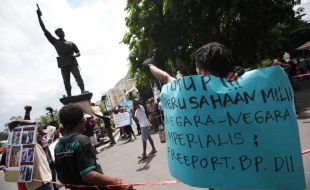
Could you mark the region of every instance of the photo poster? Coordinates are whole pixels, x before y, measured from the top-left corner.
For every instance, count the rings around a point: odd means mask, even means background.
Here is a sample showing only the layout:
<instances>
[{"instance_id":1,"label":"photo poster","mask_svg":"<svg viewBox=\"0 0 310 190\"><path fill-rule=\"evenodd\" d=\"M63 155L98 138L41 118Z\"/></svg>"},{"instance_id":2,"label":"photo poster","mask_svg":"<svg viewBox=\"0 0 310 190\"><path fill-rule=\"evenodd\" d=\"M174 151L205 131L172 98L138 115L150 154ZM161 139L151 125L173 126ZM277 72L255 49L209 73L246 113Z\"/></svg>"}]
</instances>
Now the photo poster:
<instances>
[{"instance_id":1,"label":"photo poster","mask_svg":"<svg viewBox=\"0 0 310 190\"><path fill-rule=\"evenodd\" d=\"M6 159L6 172L7 172L6 176L11 176L5 179L8 181L15 182L31 182L32 180L33 169L35 152L35 148L37 125L25 125L23 126L19 126L12 130L12 131L9 135L7 156ZM14 175L18 174L18 176Z\"/></svg>"},{"instance_id":2,"label":"photo poster","mask_svg":"<svg viewBox=\"0 0 310 190\"><path fill-rule=\"evenodd\" d=\"M164 85L160 96L164 109L168 164L171 175L182 182L191 186L215 188L288 189L300 190L305 188L305 180L298 127L294 106L294 95L287 74L279 67L268 67L247 72L235 81L230 83L223 79L212 76L190 76L175 80L168 84Z\"/></svg>"},{"instance_id":3,"label":"photo poster","mask_svg":"<svg viewBox=\"0 0 310 190\"><path fill-rule=\"evenodd\" d=\"M127 112L122 112L124 113L113 114L113 119L115 124L115 128L119 128L124 126L131 125L132 123L132 118L131 113Z\"/></svg>"}]
</instances>

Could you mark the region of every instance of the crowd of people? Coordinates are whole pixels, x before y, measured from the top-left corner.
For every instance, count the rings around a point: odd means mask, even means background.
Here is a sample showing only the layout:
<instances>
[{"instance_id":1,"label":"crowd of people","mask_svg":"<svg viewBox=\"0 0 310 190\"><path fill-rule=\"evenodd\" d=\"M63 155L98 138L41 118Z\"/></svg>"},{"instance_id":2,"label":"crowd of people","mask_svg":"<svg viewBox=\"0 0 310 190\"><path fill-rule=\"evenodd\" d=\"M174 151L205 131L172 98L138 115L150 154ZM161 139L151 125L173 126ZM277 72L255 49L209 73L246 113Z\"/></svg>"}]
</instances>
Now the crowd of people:
<instances>
[{"instance_id":1,"label":"crowd of people","mask_svg":"<svg viewBox=\"0 0 310 190\"><path fill-rule=\"evenodd\" d=\"M35 163L34 175L38 174L35 178L44 181L44 183L35 182L25 183L24 187L19 187L19 189L53 190L58 188L58 186L47 181L56 181L56 175L58 180L64 184L70 184L78 186L67 186L72 190L77 189L80 185L99 186L103 189L124 190L134 188L131 186L116 186L127 183L123 179L104 174L97 160L95 147L98 143L98 139L95 128L102 120L111 146L116 144L113 134L113 115L120 113L129 112L137 127L137 134L135 134L132 125L121 126L120 130L120 138L128 138L128 142L136 139L136 135L141 135L142 143L142 153L137 157L142 160L151 154L155 154L157 150L151 135L151 131L157 132L160 126L163 126L163 111L160 99L156 100L150 98L144 105L138 100L133 98L133 108L128 110L120 106L113 110L113 112L96 112L92 115L85 114L79 105L69 104L61 108L59 112L60 123L52 122L44 128L38 130L36 147L38 155L36 153L38 166ZM193 55L196 65L196 70L198 75L214 75L231 81L235 80L244 73L244 68L239 66L235 66L230 53L224 45L214 42L203 46L196 51ZM175 79L166 72L156 67L152 58L144 60L143 64L157 79L164 83L168 83ZM276 59L271 65L280 65L285 69L289 76L293 75L291 71L297 66L285 55L284 60ZM29 107L25 107L26 113L24 118L30 120L30 114ZM147 154L147 140L151 146L151 151ZM12 127L12 129L18 125L23 123L15 123ZM111 187L105 187L108 185L115 185ZM87 189L97 189L90 187ZM309 72L309 66L308 70L303 72Z\"/></svg>"},{"instance_id":2,"label":"crowd of people","mask_svg":"<svg viewBox=\"0 0 310 190\"><path fill-rule=\"evenodd\" d=\"M310 57L308 58L301 58L299 57L295 58L291 58L290 54L286 52L283 54L283 58L275 58L271 64L269 65L272 66L280 66L284 69L288 76L292 86L293 90L299 90L302 88L301 87L298 82L298 80L301 80L305 78L309 78L309 76L308 75L304 75L310 73Z\"/></svg>"},{"instance_id":3,"label":"crowd of people","mask_svg":"<svg viewBox=\"0 0 310 190\"><path fill-rule=\"evenodd\" d=\"M42 182L35 181L24 183L18 183L18 190L30 190L34 189L39 190L55 190L59 188L59 184L47 182L49 181L57 182L56 175L60 182L65 184L84 185L93 185L102 186L126 183L122 179L104 175L99 164L97 162L96 155L97 151L95 147L98 143L98 138L96 133L99 121L103 121L103 125L106 133L109 138L111 147L116 144L113 134L114 128L113 123L113 115L117 115L118 113L131 112L133 119L136 123L138 134L135 134L131 125L124 126L119 129L121 138L129 138L128 141L132 138L136 139L136 135L141 135L142 141L142 154L137 158L144 159L149 155L157 152L152 138L150 134L150 129L154 129L150 121L154 120L141 104L138 100L133 100L133 109L128 110L120 106L111 112L102 112L94 111L93 115L83 113L83 109L79 106L72 104L63 107L59 112L60 123L53 121L46 126L39 128L37 132L36 153L34 163L34 170L33 179L42 180ZM9 124L12 131L16 126L35 124L30 119L31 106L25 106L25 115L24 120L18 121L14 121ZM115 190L122 189L133 189L129 186L123 186L119 187L115 186L110 188ZM146 154L146 146L148 140L152 148L150 152ZM2 156L1 165L5 166L6 156ZM69 189L76 189L76 186L70 186ZM67 144L78 145L78 147L72 146Z\"/></svg>"}]
</instances>

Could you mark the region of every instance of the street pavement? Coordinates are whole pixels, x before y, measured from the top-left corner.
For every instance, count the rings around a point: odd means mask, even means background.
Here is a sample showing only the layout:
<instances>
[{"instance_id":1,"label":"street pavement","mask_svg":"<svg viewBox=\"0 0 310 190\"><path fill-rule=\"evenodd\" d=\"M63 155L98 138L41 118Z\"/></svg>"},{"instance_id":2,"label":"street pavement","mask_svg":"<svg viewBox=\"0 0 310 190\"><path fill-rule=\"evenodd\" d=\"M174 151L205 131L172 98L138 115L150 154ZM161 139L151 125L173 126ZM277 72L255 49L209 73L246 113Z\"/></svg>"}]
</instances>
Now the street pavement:
<instances>
[{"instance_id":1,"label":"street pavement","mask_svg":"<svg viewBox=\"0 0 310 190\"><path fill-rule=\"evenodd\" d=\"M153 134L152 137L155 143L156 148L158 152L155 155L148 158L143 162L139 164L137 158L142 152L142 143L139 135L137 140L128 142L126 141L118 141L116 146L103 148L102 152L98 156L104 172L108 175L118 176L132 183L157 182L175 179L169 174L166 156L166 143L160 143L158 134ZM310 149L310 79L302 81L299 81L303 89L295 93L296 97L296 102L300 115L298 119L299 130L302 150ZM194 188L181 183L175 184L157 186L146 186L136 187L140 190L193 190L204 189L202 188ZM306 181L306 189L310 189L310 153L303 155L304 168ZM150 145L148 144L147 150L150 151L151 149ZM285 142L283 142L283 146L285 146Z\"/></svg>"},{"instance_id":2,"label":"street pavement","mask_svg":"<svg viewBox=\"0 0 310 190\"><path fill-rule=\"evenodd\" d=\"M158 152L154 155L150 156L142 162L138 162L138 157L142 152L142 146L141 137L137 135L137 140L128 141L126 140L118 140L117 145L113 146L106 145L96 148L100 152L98 155L98 160L101 165L103 170L106 175L121 177L130 183L134 183L157 182L175 179L169 174L166 156L166 143L160 143L158 134L154 133L152 137L155 143L156 148ZM303 88L303 89L295 93L297 106L300 113L298 120L301 143L302 150L310 149L310 83L310 79L300 82ZM157 186L141 186L136 188L140 190L197 190L203 188L194 188L181 183ZM303 155L304 168L307 187L310 190L310 153ZM3 172L0 172L0 190L12 189L10 190L17 189L15 183L8 183L3 181ZM147 151L151 150L150 143L147 146ZM283 142L283 146L285 146L285 142Z\"/></svg>"}]
</instances>

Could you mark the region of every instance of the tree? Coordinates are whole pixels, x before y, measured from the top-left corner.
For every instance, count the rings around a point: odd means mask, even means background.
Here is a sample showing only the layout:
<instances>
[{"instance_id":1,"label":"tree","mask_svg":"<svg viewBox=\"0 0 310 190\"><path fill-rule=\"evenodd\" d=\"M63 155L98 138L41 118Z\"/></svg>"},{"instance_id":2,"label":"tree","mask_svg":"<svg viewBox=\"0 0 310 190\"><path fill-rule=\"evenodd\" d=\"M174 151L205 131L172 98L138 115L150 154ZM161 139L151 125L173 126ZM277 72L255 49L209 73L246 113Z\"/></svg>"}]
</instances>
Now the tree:
<instances>
[{"instance_id":1,"label":"tree","mask_svg":"<svg viewBox=\"0 0 310 190\"><path fill-rule=\"evenodd\" d=\"M39 128L44 128L48 126L48 124L49 126L51 121L55 121L59 123L59 116L57 112L53 114L53 118L50 114L42 115L37 119L36 120L36 124L37 124Z\"/></svg>"},{"instance_id":2,"label":"tree","mask_svg":"<svg viewBox=\"0 0 310 190\"><path fill-rule=\"evenodd\" d=\"M126 10L128 14L126 21L128 32L124 35L123 42L129 45L130 52L129 59L131 66L131 73L138 71L138 84L141 86L146 86L152 78L149 73L139 68L143 60L149 57L154 56L157 66L175 75L175 68L177 68L186 75L195 73L195 65L191 58L191 54L202 45L213 41L217 41L226 45L232 52L236 64L246 67L258 65L262 60L277 56L285 50L289 51L294 48L290 40L290 32L294 30L306 22L301 21L302 9L294 10L294 6L300 4L300 0L274 0L270 1L252 0L182 0L128 0Z\"/></svg>"},{"instance_id":3,"label":"tree","mask_svg":"<svg viewBox=\"0 0 310 190\"><path fill-rule=\"evenodd\" d=\"M6 140L8 137L9 131L10 133L9 127L9 123L12 121L17 120L21 120L24 118L21 116L12 116L9 121L10 122L5 123L3 132L0 132L0 141L2 140Z\"/></svg>"}]
</instances>

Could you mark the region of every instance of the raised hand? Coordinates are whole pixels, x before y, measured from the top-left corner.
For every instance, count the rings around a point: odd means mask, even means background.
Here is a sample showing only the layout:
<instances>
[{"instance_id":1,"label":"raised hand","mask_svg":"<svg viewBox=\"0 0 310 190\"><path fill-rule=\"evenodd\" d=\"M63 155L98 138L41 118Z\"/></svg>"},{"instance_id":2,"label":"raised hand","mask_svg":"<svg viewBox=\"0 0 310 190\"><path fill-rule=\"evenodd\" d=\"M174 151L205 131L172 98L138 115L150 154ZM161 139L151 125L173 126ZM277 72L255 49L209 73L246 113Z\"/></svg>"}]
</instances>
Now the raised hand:
<instances>
[{"instance_id":1,"label":"raised hand","mask_svg":"<svg viewBox=\"0 0 310 190\"><path fill-rule=\"evenodd\" d=\"M148 69L151 63L152 65L154 62L153 58L149 58L145 60L144 60L142 64L143 66L144 67Z\"/></svg>"},{"instance_id":2,"label":"raised hand","mask_svg":"<svg viewBox=\"0 0 310 190\"><path fill-rule=\"evenodd\" d=\"M27 104L24 108L26 112L30 112L32 110L32 106L28 105Z\"/></svg>"}]
</instances>

